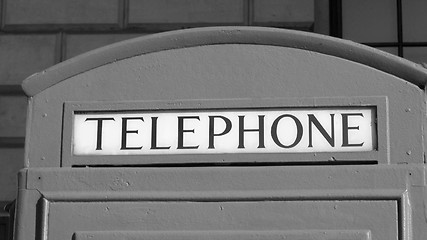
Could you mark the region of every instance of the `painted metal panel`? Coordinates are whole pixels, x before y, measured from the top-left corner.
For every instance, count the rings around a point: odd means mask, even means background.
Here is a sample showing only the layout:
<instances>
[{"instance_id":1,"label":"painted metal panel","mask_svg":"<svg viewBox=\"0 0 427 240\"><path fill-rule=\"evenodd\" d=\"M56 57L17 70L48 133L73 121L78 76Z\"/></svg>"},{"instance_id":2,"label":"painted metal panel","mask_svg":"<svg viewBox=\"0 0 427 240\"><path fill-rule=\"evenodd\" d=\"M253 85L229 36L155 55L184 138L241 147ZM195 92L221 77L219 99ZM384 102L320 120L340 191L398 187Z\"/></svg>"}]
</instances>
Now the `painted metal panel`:
<instances>
[{"instance_id":1,"label":"painted metal panel","mask_svg":"<svg viewBox=\"0 0 427 240\"><path fill-rule=\"evenodd\" d=\"M319 98L314 102L310 98L298 99L267 99L245 100L226 100L186 101L176 106L170 106L168 102L157 101L143 102L117 102L89 103L83 102L65 103L64 108L63 140L62 147L62 166L105 165L137 165L157 163L200 163L219 162L223 163L244 162L274 162L278 163L283 162L293 163L300 162L329 162L329 163L346 161L348 163L387 163L389 154L388 122L387 109L387 99L383 97L367 97L363 98ZM223 111L234 113L242 110L258 112L267 111L276 111L281 108L289 111L307 109L318 110L327 109L345 109L349 111L359 108L372 109L374 117L370 123L376 139L371 140L374 145L371 151L360 152L349 149L343 152L309 151L294 153L290 151L263 152L259 151L250 153L243 151L232 153L201 154L197 152L190 154L158 154L152 155L146 154L121 154L116 156L112 154L97 154L83 155L75 154L73 149L76 138L73 134L75 114L84 113L95 113L104 112L119 113L124 111L129 113L142 112L152 112L156 113L167 112L196 112ZM264 127L265 134L270 134L271 130ZM300 137L307 139L309 135L307 132ZM170 139L173 134L168 132L166 137ZM120 136L111 136L119 142ZM342 134L334 134L338 138ZM118 161L119 156L123 159Z\"/></svg>"},{"instance_id":2,"label":"painted metal panel","mask_svg":"<svg viewBox=\"0 0 427 240\"><path fill-rule=\"evenodd\" d=\"M216 198L221 195L230 197L235 196L258 198L265 195L274 198L287 197L289 200L311 196L320 198L341 199L347 195L353 199L386 198L394 198L401 195L406 191L408 185L425 186L425 180L424 169L413 166L401 165L399 167L362 165L363 166L291 166L229 167L225 166L217 167L175 167L117 168L68 168L56 169L52 168L32 169L27 173L27 188L40 190L46 196L53 199L67 196L68 200L89 198L94 199L101 199L106 196L110 199L119 199L116 197L125 197L129 199L148 197L154 198L164 196L172 199L175 193L180 197L192 198L197 196L205 198Z\"/></svg>"},{"instance_id":3,"label":"painted metal panel","mask_svg":"<svg viewBox=\"0 0 427 240\"><path fill-rule=\"evenodd\" d=\"M162 101L185 108L191 106L186 100L193 99L204 101L211 99L239 100L249 99L306 98L315 104L322 98L332 98L386 96L388 101L387 114L390 144L390 153L377 160L382 163L420 162L422 158L422 133L421 122L423 118L423 93L419 88L409 85L404 81L370 68L340 59L299 50L289 49L285 50L267 46L229 46L207 46L200 48L190 48L157 53L128 59L81 74L60 83L34 97L32 125L30 135L43 137L43 144L33 143L30 147L28 154L32 156L33 166L59 166L61 144L58 140L62 134L63 103L67 101L100 102ZM163 62L157 67L134 72L142 65L150 65L150 61ZM271 63L259 65L259 56L265 57L264 61ZM219 69L209 74L213 65ZM201 63L200 59L211 59L206 63ZM378 145L388 146L389 142L382 142ZM220 162L221 159L212 159L211 162ZM99 86L104 86L112 90L104 90ZM334 159L341 159L340 155L334 155ZM324 157L323 161L327 161L332 157ZM225 57L230 59L226 62L221 60ZM235 161L243 162L237 156ZM284 161L293 159L285 157ZM319 84L325 87L320 89ZM256 102L252 104L256 107Z\"/></svg>"},{"instance_id":4,"label":"painted metal panel","mask_svg":"<svg viewBox=\"0 0 427 240\"><path fill-rule=\"evenodd\" d=\"M290 167L283 166L259 167L139 168L56 168L30 169L22 173L20 196L18 203L19 214L17 228L19 239L34 239L34 235L42 239L70 239L73 233L107 231L105 234L118 231L269 231L302 231L307 230L370 231L373 239L419 239L427 226L424 220L424 212L419 210L423 208L425 185L425 168L406 165L399 166L381 165L380 166ZM30 193L38 193L36 197L26 198Z\"/></svg>"},{"instance_id":5,"label":"painted metal panel","mask_svg":"<svg viewBox=\"0 0 427 240\"><path fill-rule=\"evenodd\" d=\"M420 87L425 86L426 82L425 76L426 72L422 67L411 62L360 44L319 34L313 34L308 32L259 27L234 27L215 27L195 28L187 30L166 32L148 37L135 39L103 48L78 57L75 61L68 61L60 65L55 66L46 71L30 77L24 82L23 87L28 96L33 96L59 82L79 74L106 64L122 60L129 57L174 49L210 45L233 44L266 45L307 50L349 60L358 63L363 64L398 77L404 79Z\"/></svg>"},{"instance_id":6,"label":"painted metal panel","mask_svg":"<svg viewBox=\"0 0 427 240\"><path fill-rule=\"evenodd\" d=\"M311 240L371 240L371 233L368 231L341 230L343 231L331 230L305 230L303 231L192 231L178 231L156 232L129 231L125 232L111 232L107 231L101 232L77 232L74 236L74 240L115 240L119 239L126 240L142 240L146 239L157 240L202 240L206 239L215 240L257 240L261 239L270 240L278 240L289 239L294 240L298 239Z\"/></svg>"},{"instance_id":7,"label":"painted metal panel","mask_svg":"<svg viewBox=\"0 0 427 240\"><path fill-rule=\"evenodd\" d=\"M245 231L275 231L314 230L318 229L329 230L365 230L370 232L372 239L384 240L399 239L397 203L393 201L293 201L289 202L273 201L250 202L244 201L238 202L53 202L49 204L48 239L71 239L74 233L78 231L196 231L204 230L211 231L230 231L234 230ZM322 234L316 237L321 240Z\"/></svg>"},{"instance_id":8,"label":"painted metal panel","mask_svg":"<svg viewBox=\"0 0 427 240\"><path fill-rule=\"evenodd\" d=\"M222 30L214 29L194 30L160 35L133 41L103 49L70 61L27 80L24 86L32 97L27 138L28 144L26 167L69 167L74 163L62 165L62 147L60 139L68 134L63 128L64 104L76 102L90 103L115 102L164 102L154 108L161 109L171 105L189 109L193 105L188 102L224 100L230 102L243 100L254 101L250 107L256 107L259 99L294 99L312 102L313 107L322 99L382 97L386 99L385 120L378 123L384 124L389 141L385 139L377 145L386 149L385 153L373 159L381 164L398 163L423 163L424 136L423 125L425 110L423 87L427 74L424 70L386 54L355 44L303 33L252 28ZM339 154L318 156L303 155L297 160L323 160L337 159L349 160ZM290 155L280 159L276 157L273 161L290 162L295 157ZM221 158L207 158L200 162L221 163ZM255 160L237 156L235 162L254 162ZM157 160L151 162L171 164L174 160ZM134 159L123 164L138 164ZM229 109L234 104L222 106ZM194 158L189 161L193 163L198 161ZM357 159L366 158L362 154Z\"/></svg>"},{"instance_id":9,"label":"painted metal panel","mask_svg":"<svg viewBox=\"0 0 427 240\"><path fill-rule=\"evenodd\" d=\"M274 239L283 237L317 239L422 239L427 229L425 219L426 192L425 147L425 88L427 72L411 63L357 44L310 34L254 28L214 28L156 35L101 49L54 67L25 81L23 87L30 97L26 143L26 170L21 172L16 228L16 240L30 239L115 238L198 238L211 234L212 238L253 238L257 236ZM138 156L78 156L72 150L74 118L80 113L136 111L211 111L224 112L246 109L286 109L295 109L372 109L376 118L369 123L375 125L377 144L367 152L246 153Z\"/></svg>"}]
</instances>

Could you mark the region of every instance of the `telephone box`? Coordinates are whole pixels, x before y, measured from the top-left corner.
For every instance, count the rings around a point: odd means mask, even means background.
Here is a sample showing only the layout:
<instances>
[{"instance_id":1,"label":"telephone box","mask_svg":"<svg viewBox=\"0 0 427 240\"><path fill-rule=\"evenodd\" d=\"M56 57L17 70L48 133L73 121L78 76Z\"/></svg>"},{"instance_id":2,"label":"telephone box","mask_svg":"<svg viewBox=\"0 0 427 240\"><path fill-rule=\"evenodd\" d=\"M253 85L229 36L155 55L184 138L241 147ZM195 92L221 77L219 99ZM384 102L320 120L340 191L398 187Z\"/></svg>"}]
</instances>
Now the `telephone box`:
<instances>
[{"instance_id":1,"label":"telephone box","mask_svg":"<svg viewBox=\"0 0 427 240\"><path fill-rule=\"evenodd\" d=\"M20 172L15 231L15 239L68 239L83 240L144 239L167 240L231 239L268 240L285 239L370 240L422 240L427 236L426 153L426 70L416 64L380 51L351 42L310 33L264 28L242 27L221 27L186 30L152 35L108 46L74 58L30 77L24 82L23 87L29 99L25 162L26 168Z\"/></svg>"}]
</instances>

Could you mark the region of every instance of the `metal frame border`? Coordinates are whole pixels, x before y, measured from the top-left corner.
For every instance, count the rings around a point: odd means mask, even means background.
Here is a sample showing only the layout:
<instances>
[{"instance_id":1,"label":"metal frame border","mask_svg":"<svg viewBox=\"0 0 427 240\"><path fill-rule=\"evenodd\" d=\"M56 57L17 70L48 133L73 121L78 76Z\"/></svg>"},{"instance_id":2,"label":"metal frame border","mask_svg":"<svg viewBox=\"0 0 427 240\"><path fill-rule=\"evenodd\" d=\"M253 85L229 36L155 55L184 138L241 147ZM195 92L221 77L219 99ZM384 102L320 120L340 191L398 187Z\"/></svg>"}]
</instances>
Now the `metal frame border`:
<instances>
[{"instance_id":1,"label":"metal frame border","mask_svg":"<svg viewBox=\"0 0 427 240\"><path fill-rule=\"evenodd\" d=\"M253 99L207 100L167 101L123 102L68 102L64 103L61 161L61 167L106 165L115 166L161 164L187 164L208 163L212 164L237 163L301 163L315 163L328 162L333 165L344 162L370 161L374 163L388 164L390 160L389 154L388 117L388 108L387 97L356 97L354 98L306 98L300 99L296 98L284 99ZM191 154L169 155L124 155L90 156L73 156L72 151L72 129L74 112L83 111L132 111L136 110L147 111L194 110L213 110L286 108L304 108L345 107L372 107L376 108L377 149L369 152L328 152L306 153L239 153L217 154Z\"/></svg>"}]
</instances>

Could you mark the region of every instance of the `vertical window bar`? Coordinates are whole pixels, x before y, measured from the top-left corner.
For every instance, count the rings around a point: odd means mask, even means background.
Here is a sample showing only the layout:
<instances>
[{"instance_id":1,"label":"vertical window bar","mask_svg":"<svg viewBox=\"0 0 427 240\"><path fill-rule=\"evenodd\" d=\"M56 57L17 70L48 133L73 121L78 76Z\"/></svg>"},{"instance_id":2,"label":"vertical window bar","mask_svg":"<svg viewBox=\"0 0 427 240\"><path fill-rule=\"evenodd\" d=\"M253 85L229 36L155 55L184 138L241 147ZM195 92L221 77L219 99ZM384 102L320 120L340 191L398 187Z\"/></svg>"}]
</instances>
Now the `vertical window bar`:
<instances>
[{"instance_id":1,"label":"vertical window bar","mask_svg":"<svg viewBox=\"0 0 427 240\"><path fill-rule=\"evenodd\" d=\"M3 8L4 10L3 2L4 1L0 0L0 32L3 26Z\"/></svg>"},{"instance_id":2,"label":"vertical window bar","mask_svg":"<svg viewBox=\"0 0 427 240\"><path fill-rule=\"evenodd\" d=\"M6 12L6 5L5 1L1 0L0 1L0 33L1 31L4 27L5 18Z\"/></svg>"},{"instance_id":3,"label":"vertical window bar","mask_svg":"<svg viewBox=\"0 0 427 240\"><path fill-rule=\"evenodd\" d=\"M397 35L398 41L398 56L403 57L403 30L402 11L402 0L396 0L397 8L397 31L398 37Z\"/></svg>"},{"instance_id":4,"label":"vertical window bar","mask_svg":"<svg viewBox=\"0 0 427 240\"><path fill-rule=\"evenodd\" d=\"M55 55L55 63L59 63L65 60L66 60L66 34L62 31L56 34Z\"/></svg>"},{"instance_id":5,"label":"vertical window bar","mask_svg":"<svg viewBox=\"0 0 427 240\"><path fill-rule=\"evenodd\" d=\"M119 11L118 15L119 17L118 24L119 22L119 27L122 29L126 29L128 25L129 15L129 0L121 0L118 2L119 6L118 11Z\"/></svg>"},{"instance_id":6,"label":"vertical window bar","mask_svg":"<svg viewBox=\"0 0 427 240\"><path fill-rule=\"evenodd\" d=\"M334 37L342 38L342 0L329 0L330 21L330 35Z\"/></svg>"},{"instance_id":7,"label":"vertical window bar","mask_svg":"<svg viewBox=\"0 0 427 240\"><path fill-rule=\"evenodd\" d=\"M245 24L245 25L250 26L254 25L253 24L254 14L254 0L244 0L244 14L245 20L244 18Z\"/></svg>"}]
</instances>

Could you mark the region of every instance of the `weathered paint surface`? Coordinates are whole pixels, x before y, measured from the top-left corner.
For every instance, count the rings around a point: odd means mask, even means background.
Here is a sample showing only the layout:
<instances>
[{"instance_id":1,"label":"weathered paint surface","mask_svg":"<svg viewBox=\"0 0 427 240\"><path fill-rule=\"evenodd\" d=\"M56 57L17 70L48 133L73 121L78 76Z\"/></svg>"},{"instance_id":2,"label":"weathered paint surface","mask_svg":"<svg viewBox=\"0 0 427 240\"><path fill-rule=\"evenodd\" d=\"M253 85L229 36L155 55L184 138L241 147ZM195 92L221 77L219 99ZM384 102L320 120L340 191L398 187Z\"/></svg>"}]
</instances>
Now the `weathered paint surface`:
<instances>
[{"instance_id":1,"label":"weathered paint surface","mask_svg":"<svg viewBox=\"0 0 427 240\"><path fill-rule=\"evenodd\" d=\"M341 98L383 96L387 98L388 116L380 124L388 120L389 145L390 157L384 155L385 162L400 163L419 163L423 161L423 138L422 124L424 109L423 91L413 84L375 69L340 58L303 50L270 46L246 45L231 45L227 44L195 47L158 52L134 57L99 67L70 78L55 85L38 94L32 98L32 112L29 141L33 142L38 138L42 144L30 144L27 157L31 156L28 166L38 167L47 166L59 166L61 157L61 146L62 122L63 106L64 102L94 102L164 101L171 105L187 106L185 100L209 100L262 99L311 99L315 105L320 98ZM386 141L378 144L388 144ZM166 107L160 105L156 108Z\"/></svg>"},{"instance_id":2,"label":"weathered paint surface","mask_svg":"<svg viewBox=\"0 0 427 240\"><path fill-rule=\"evenodd\" d=\"M270 230L266 231L169 231L165 232L147 231L126 231L120 232L114 231L108 232L104 231L82 232L76 232L74 240L106 240L125 239L129 240L138 239L169 240L167 239L186 240L207 239L218 240L227 239L232 240L243 239L254 240L263 239L270 240L291 239L320 240L320 239L327 240L339 239L342 240L348 240L352 239L365 240L371 239L369 231L359 230L361 231L353 230L338 231L334 230L315 230L309 231L305 230L279 231L273 231Z\"/></svg>"},{"instance_id":3,"label":"weathered paint surface","mask_svg":"<svg viewBox=\"0 0 427 240\"><path fill-rule=\"evenodd\" d=\"M194 231L207 230L220 232L237 230L242 231L251 231L255 229L259 231L275 230L279 229L285 231L309 229L313 230L317 229L330 230L334 229L361 230L368 229L376 239L398 239L397 222L397 206L396 201L295 201L288 202L280 201L262 201L252 202L248 201L226 202L159 202L116 202L104 203L100 202L90 203L81 202L65 203L52 203L49 210L50 218L55 220L49 224L49 239L70 239L74 232L70 225L81 231L110 231L120 229L124 231L155 231L159 232L170 231ZM317 238L323 235L320 231ZM139 236L144 238L144 233Z\"/></svg>"},{"instance_id":4,"label":"weathered paint surface","mask_svg":"<svg viewBox=\"0 0 427 240\"><path fill-rule=\"evenodd\" d=\"M62 168L30 169L22 173L22 178L28 185L23 189L25 206L35 210L25 209L28 213L39 211L37 218L29 217L21 220L18 226L24 235L21 239L34 239L35 235L43 236L43 239L71 239L72 235L91 234L95 236L108 236L117 231L122 232L124 239L137 239L153 231L157 234L173 231L189 232L190 235L200 231L210 231L217 232L230 231L230 238L237 230L247 234L254 230L261 235L266 231L284 231L282 235L293 234L297 231L316 231L312 239L329 239L322 233L334 230L350 233L354 231L368 232L371 239L421 239L427 228L423 206L423 188L425 191L425 172L416 166L393 166L381 165L374 168L370 166L300 167L238 167L174 168L99 168L78 169ZM35 221L39 222L39 233L30 227ZM39 193L35 198L31 198L31 192Z\"/></svg>"},{"instance_id":5,"label":"weathered paint surface","mask_svg":"<svg viewBox=\"0 0 427 240\"><path fill-rule=\"evenodd\" d=\"M256 28L213 28L156 35L105 48L71 60L26 80L23 86L30 98L25 170L21 170L16 229L16 239L202 239L382 239L416 240L425 238L427 231L426 169L424 164L425 86L427 75L426 71L398 58L353 43L305 33ZM358 153L246 154L142 157L136 156L91 156L77 157L72 155L70 130L73 111L117 111L123 107L129 110L235 109L242 106L246 108L291 107L322 107L375 106L377 113L378 149L370 154Z\"/></svg>"}]
</instances>

